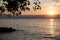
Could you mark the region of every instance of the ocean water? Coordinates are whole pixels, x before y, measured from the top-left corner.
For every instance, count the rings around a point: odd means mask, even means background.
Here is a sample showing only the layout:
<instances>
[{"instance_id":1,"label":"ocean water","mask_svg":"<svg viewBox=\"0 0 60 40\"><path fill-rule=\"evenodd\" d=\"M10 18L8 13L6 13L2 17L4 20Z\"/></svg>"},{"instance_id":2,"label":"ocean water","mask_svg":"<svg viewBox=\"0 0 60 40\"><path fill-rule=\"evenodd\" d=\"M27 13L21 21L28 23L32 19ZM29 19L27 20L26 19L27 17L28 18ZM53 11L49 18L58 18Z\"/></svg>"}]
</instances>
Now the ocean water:
<instances>
[{"instance_id":1,"label":"ocean water","mask_svg":"<svg viewBox=\"0 0 60 40\"><path fill-rule=\"evenodd\" d=\"M11 27L17 30L17 31L9 33L0 33L0 40L60 40L60 19L0 19L0 27Z\"/></svg>"}]
</instances>

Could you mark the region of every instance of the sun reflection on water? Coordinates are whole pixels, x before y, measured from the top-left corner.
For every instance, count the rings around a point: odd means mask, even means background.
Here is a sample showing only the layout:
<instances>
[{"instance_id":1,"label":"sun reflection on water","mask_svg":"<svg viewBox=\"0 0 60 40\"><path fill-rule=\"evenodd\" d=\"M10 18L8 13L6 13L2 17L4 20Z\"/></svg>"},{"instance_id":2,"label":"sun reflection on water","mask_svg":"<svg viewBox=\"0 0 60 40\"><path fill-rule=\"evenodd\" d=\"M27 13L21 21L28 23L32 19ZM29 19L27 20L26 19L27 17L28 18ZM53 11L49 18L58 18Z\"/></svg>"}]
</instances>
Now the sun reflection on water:
<instances>
[{"instance_id":1,"label":"sun reflection on water","mask_svg":"<svg viewBox=\"0 0 60 40\"><path fill-rule=\"evenodd\" d=\"M49 26L50 30L50 33L53 35L55 35L55 30L54 23L54 19L50 19L50 28Z\"/></svg>"}]
</instances>

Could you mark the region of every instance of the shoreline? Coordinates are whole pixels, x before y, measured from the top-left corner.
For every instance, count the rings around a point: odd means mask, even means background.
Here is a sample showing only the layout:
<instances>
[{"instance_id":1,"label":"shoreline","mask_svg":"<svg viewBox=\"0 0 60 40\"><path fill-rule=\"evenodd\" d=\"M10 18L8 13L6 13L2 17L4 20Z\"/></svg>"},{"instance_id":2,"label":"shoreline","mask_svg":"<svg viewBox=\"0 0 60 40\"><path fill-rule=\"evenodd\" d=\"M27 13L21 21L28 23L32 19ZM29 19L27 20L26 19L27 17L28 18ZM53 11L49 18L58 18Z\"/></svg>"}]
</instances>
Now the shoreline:
<instances>
[{"instance_id":1,"label":"shoreline","mask_svg":"<svg viewBox=\"0 0 60 40\"><path fill-rule=\"evenodd\" d=\"M60 19L60 16L56 17L58 16L54 17L50 17L46 16L42 15L44 16L40 15L41 16L37 15L32 16L34 15L25 16L27 15L22 15L20 16L0 16L0 19Z\"/></svg>"}]
</instances>

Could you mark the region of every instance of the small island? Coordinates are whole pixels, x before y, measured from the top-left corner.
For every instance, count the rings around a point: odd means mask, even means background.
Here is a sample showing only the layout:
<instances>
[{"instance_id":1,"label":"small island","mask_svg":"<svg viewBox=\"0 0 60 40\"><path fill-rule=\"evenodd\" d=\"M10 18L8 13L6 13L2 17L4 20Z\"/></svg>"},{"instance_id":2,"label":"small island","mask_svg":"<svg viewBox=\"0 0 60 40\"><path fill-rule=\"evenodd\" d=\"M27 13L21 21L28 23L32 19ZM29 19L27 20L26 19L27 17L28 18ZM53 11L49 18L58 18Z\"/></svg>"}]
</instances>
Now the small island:
<instances>
[{"instance_id":1,"label":"small island","mask_svg":"<svg viewBox=\"0 0 60 40\"><path fill-rule=\"evenodd\" d=\"M16 31L16 30L11 27L10 28L6 27L0 27L0 33L10 33Z\"/></svg>"}]
</instances>

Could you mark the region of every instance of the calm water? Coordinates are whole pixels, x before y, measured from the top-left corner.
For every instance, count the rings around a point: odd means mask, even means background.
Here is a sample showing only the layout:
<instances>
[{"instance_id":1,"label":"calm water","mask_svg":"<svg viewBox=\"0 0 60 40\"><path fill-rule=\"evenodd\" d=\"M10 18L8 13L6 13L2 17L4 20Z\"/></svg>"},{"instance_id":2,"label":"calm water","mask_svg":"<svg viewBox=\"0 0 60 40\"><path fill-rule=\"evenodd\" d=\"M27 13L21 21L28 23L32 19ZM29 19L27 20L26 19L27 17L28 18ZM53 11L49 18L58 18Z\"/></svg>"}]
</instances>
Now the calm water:
<instances>
[{"instance_id":1,"label":"calm water","mask_svg":"<svg viewBox=\"0 0 60 40\"><path fill-rule=\"evenodd\" d=\"M5 33L0 33L0 40L59 40L60 39L59 35L60 37L60 19L0 19L0 27L11 27L17 29L17 31L10 33L6 33L4 34ZM48 38L47 37L51 37L53 38ZM58 37L56 38L54 38L52 37L54 37ZM22 30L24 31L19 31Z\"/></svg>"}]
</instances>

